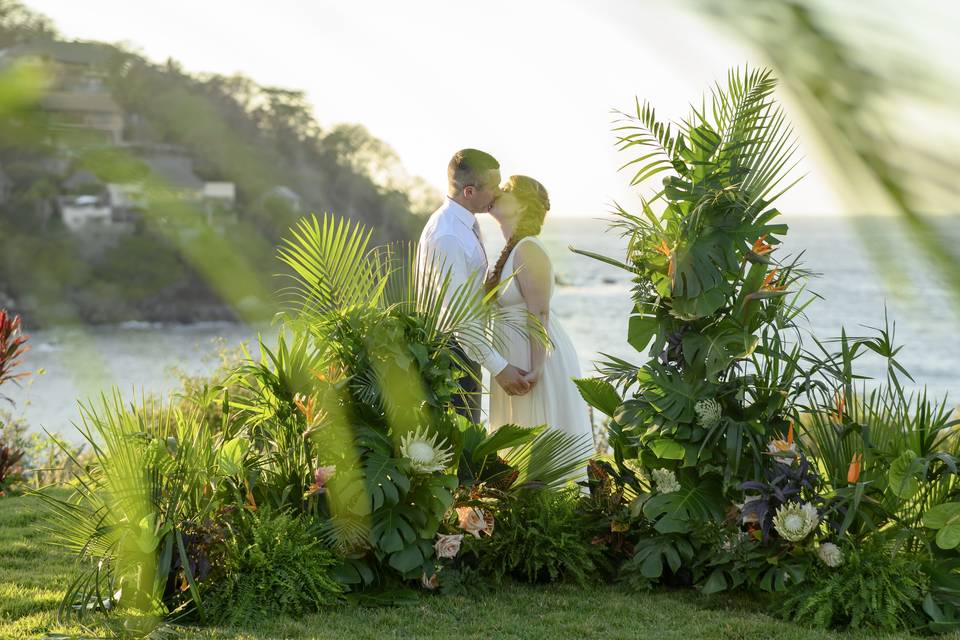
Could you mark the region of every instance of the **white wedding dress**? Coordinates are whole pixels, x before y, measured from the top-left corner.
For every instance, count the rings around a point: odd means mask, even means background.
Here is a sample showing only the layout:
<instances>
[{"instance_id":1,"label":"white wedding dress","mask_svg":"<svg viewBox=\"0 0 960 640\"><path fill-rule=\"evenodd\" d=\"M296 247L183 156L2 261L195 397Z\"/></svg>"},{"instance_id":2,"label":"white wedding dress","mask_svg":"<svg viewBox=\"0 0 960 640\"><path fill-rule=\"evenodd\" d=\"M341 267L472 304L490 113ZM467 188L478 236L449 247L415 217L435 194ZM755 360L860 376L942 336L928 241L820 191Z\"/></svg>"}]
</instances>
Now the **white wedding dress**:
<instances>
[{"instance_id":1,"label":"white wedding dress","mask_svg":"<svg viewBox=\"0 0 960 640\"><path fill-rule=\"evenodd\" d=\"M508 423L530 427L546 424L551 428L592 441L592 431L587 406L572 379L581 377L578 357L573 344L551 307L547 329L551 344L548 348L541 378L528 395L510 397L495 381L491 381L490 416L491 430ZM530 337L504 326L502 322L493 326L500 341L497 347L509 363L525 371L530 371ZM515 277L499 293L499 306L521 326L526 326L527 307ZM520 240L506 260L502 273L504 278L514 273L514 257L519 246L524 243L534 243L548 256L546 249L539 237L529 236ZM551 300L554 292L554 275L551 263L549 276Z\"/></svg>"}]
</instances>

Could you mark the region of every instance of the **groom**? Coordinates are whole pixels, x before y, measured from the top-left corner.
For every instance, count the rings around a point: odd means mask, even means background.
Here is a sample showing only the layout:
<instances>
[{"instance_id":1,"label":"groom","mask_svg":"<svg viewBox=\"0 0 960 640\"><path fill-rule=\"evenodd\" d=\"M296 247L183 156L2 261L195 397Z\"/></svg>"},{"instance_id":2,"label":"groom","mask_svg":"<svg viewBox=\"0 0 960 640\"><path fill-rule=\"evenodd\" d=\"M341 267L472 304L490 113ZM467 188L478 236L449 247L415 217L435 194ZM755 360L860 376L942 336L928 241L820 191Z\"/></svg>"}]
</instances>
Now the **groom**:
<instances>
[{"instance_id":1,"label":"groom","mask_svg":"<svg viewBox=\"0 0 960 640\"><path fill-rule=\"evenodd\" d=\"M419 242L419 255L433 260L439 268L449 270L450 280L447 298L474 275L473 286L482 288L488 264L475 214L487 211L499 193L500 175L499 164L490 154L474 149L464 149L455 153L448 166L448 194L440 208L430 216L422 232ZM480 367L486 368L499 385L510 395L524 395L530 390L530 384L525 378L526 372L511 365L497 351L486 344L478 344L468 336L457 336L460 356L469 365L471 375L461 382L461 394L456 397L454 403L458 412L476 423L480 422Z\"/></svg>"}]
</instances>

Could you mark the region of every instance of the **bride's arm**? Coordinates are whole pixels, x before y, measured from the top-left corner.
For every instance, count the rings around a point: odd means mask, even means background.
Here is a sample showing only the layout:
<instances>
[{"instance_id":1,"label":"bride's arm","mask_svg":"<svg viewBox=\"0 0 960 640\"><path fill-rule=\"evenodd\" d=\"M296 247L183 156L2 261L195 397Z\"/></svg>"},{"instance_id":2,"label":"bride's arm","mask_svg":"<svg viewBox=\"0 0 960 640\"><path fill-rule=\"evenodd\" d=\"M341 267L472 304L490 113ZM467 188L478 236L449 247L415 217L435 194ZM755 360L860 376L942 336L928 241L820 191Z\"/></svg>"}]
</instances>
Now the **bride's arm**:
<instances>
[{"instance_id":1,"label":"bride's arm","mask_svg":"<svg viewBox=\"0 0 960 640\"><path fill-rule=\"evenodd\" d=\"M552 271L549 258L535 242L523 242L516 248L515 264L517 281L528 310L533 317L540 321L544 329L548 330ZM540 379L546 355L546 346L542 341L531 336L529 340L530 348L530 371L526 379L534 385Z\"/></svg>"}]
</instances>

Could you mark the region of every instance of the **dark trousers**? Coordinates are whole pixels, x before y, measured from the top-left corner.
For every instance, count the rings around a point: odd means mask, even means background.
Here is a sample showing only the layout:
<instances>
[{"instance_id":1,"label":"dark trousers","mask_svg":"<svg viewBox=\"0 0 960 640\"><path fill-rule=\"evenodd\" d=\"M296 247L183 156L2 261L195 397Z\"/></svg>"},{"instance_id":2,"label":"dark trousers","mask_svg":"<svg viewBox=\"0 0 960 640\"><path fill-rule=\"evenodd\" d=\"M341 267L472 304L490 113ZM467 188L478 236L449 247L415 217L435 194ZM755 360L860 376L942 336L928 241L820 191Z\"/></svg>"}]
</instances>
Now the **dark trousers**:
<instances>
[{"instance_id":1,"label":"dark trousers","mask_svg":"<svg viewBox=\"0 0 960 640\"><path fill-rule=\"evenodd\" d=\"M454 342L453 349L455 354L467 368L467 374L460 381L460 388L453 398L453 405L456 412L470 420L475 424L479 424L481 419L481 380L482 370L479 364L469 359L460 345Z\"/></svg>"}]
</instances>

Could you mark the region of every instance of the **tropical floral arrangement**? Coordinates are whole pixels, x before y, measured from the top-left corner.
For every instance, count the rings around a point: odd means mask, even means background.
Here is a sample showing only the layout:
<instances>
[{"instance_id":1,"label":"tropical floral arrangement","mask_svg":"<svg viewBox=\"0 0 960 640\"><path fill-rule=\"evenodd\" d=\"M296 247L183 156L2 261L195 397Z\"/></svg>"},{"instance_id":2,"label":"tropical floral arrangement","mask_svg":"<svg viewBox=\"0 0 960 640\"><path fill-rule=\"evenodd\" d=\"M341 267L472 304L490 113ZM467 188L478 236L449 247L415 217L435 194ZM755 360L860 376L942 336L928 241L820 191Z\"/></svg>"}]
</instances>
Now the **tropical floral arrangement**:
<instances>
[{"instance_id":1,"label":"tropical floral arrangement","mask_svg":"<svg viewBox=\"0 0 960 640\"><path fill-rule=\"evenodd\" d=\"M449 346L455 332L468 332L491 311L488 297L448 290L448 279L416 273L416 252L406 247L369 248L369 232L357 225L329 217L302 220L280 253L294 280L274 348L261 341L259 357L250 357L216 381L191 385L189 394L166 404L146 399L129 403L118 395L84 407L81 432L96 456L92 464L79 468L71 497L41 491L61 543L78 555L80 571L66 592L60 615L137 611L145 628L167 618L240 623L266 613L297 614L343 600L372 604L408 601L424 589L458 590L464 575L503 555L495 523L503 517L507 534L521 535L526 524L510 516L516 505L557 504L540 495L560 495L594 452L593 445L545 428L505 426L492 433L454 413L451 402L466 371ZM558 556L547 538L541 551L551 568L528 579L562 579L569 560ZM577 535L573 520L566 520L566 536ZM572 540L570 544L588 552L587 544Z\"/></svg>"},{"instance_id":2,"label":"tropical floral arrangement","mask_svg":"<svg viewBox=\"0 0 960 640\"><path fill-rule=\"evenodd\" d=\"M619 207L614 225L629 240L626 259L582 253L629 271L633 283L628 342L648 359L639 366L613 357L597 365L601 377L577 381L583 397L609 418L613 462L592 468L592 485L609 502L600 511L610 519L610 531L601 538L610 555L622 561L614 576L642 589L657 583L697 586L705 593L739 589L787 593L791 606L775 610L823 625L944 630L957 628L957 560L953 526L958 495L955 423L944 402L906 394L900 381L910 376L896 360L897 350L889 324L872 337L841 337L831 345L808 335L798 321L812 298L804 295L807 274L797 258L786 255L782 241L788 231L772 202L785 190L796 147L789 124L773 96L775 79L763 70L731 70L725 87L716 86L681 123L661 122L650 105L638 103L617 128L620 149L635 155L623 165L633 171L632 185L658 174L666 175L635 215ZM886 363L886 380L871 381L858 370L860 358L868 354ZM860 584L867 556L874 570L870 588L850 591L845 585ZM839 607L835 599L842 590L846 601ZM904 589L894 587L902 570Z\"/></svg>"},{"instance_id":3,"label":"tropical floral arrangement","mask_svg":"<svg viewBox=\"0 0 960 640\"><path fill-rule=\"evenodd\" d=\"M431 594L468 593L505 581L614 581L626 589L691 586L706 595L737 590L776 598L775 614L822 626L951 631L960 627L960 508L955 422L945 403L906 393L890 325L872 335L822 342L801 327L807 272L784 252L785 226L772 203L784 188L795 144L767 70L735 70L678 125L659 121L652 106L638 103L616 130L635 186L660 173L666 176L635 215L619 207L615 226L629 239L626 258L588 255L629 271L633 284L628 340L644 359L641 365L610 357L597 365L600 376L577 381L586 402L608 417L610 455L548 428L505 425L493 433L456 415L451 406L466 370L451 347L455 334L485 340L493 293L452 290L443 274L419 272L412 247L371 247L368 229L330 216L301 220L279 251L291 281L275 341L261 341L260 354L167 403L111 397L85 407L81 428L94 460L75 468L72 496L43 492L59 541L78 556L78 572L61 603L61 616L98 613L148 631L164 620L241 623L268 612L296 615L335 603L395 604ZM879 358L886 366L885 380L871 381L859 371L863 358Z\"/></svg>"}]
</instances>

